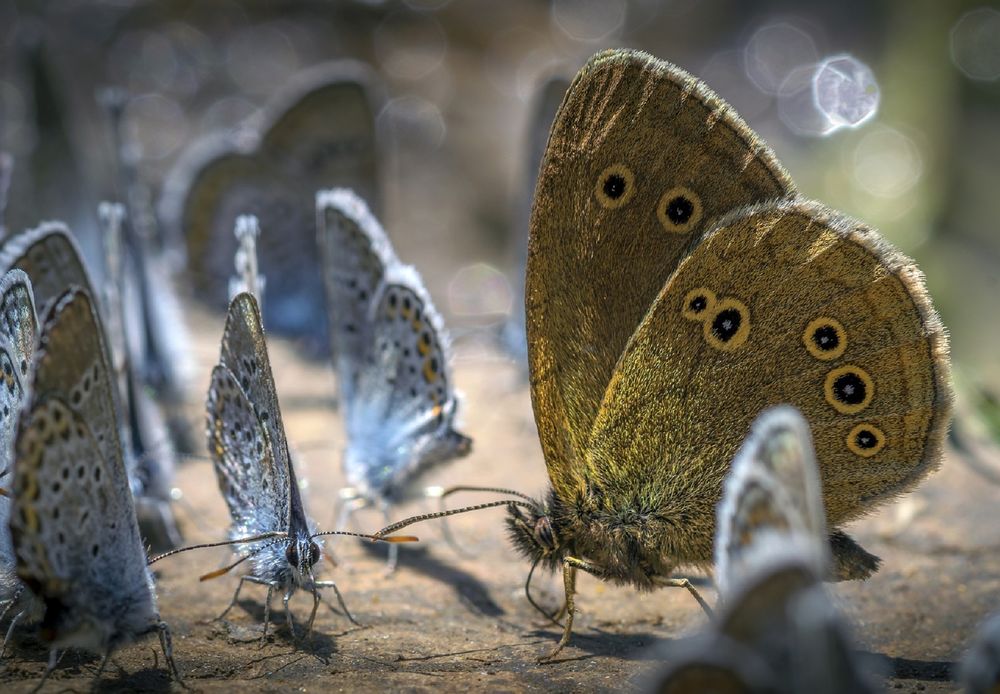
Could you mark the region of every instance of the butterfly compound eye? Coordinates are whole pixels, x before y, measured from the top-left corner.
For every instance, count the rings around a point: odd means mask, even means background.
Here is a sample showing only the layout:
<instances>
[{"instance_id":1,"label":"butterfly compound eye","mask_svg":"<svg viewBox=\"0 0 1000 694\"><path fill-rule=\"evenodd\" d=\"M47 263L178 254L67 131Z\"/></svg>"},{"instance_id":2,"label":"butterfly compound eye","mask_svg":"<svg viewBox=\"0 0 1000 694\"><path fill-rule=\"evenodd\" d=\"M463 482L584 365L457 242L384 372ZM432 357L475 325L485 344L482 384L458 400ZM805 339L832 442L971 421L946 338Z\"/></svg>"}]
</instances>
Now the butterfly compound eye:
<instances>
[{"instance_id":1,"label":"butterfly compound eye","mask_svg":"<svg viewBox=\"0 0 1000 694\"><path fill-rule=\"evenodd\" d=\"M702 204L699 196L686 187L675 187L665 192L661 197L657 207L657 217L664 229L671 233L685 233L693 229L702 220Z\"/></svg>"},{"instance_id":2,"label":"butterfly compound eye","mask_svg":"<svg viewBox=\"0 0 1000 694\"><path fill-rule=\"evenodd\" d=\"M286 560L288 564L294 567L298 567L298 552L296 544L292 543L287 546L285 554Z\"/></svg>"},{"instance_id":3,"label":"butterfly compound eye","mask_svg":"<svg viewBox=\"0 0 1000 694\"><path fill-rule=\"evenodd\" d=\"M634 176L630 169L622 164L614 164L604 169L600 174L596 183L595 194L600 204L607 209L615 209L623 206L630 200L634 193L635 185Z\"/></svg>"},{"instance_id":4,"label":"butterfly compound eye","mask_svg":"<svg viewBox=\"0 0 1000 694\"><path fill-rule=\"evenodd\" d=\"M309 550L309 565L312 566L318 562L320 558L320 548L315 542L311 542Z\"/></svg>"}]
</instances>

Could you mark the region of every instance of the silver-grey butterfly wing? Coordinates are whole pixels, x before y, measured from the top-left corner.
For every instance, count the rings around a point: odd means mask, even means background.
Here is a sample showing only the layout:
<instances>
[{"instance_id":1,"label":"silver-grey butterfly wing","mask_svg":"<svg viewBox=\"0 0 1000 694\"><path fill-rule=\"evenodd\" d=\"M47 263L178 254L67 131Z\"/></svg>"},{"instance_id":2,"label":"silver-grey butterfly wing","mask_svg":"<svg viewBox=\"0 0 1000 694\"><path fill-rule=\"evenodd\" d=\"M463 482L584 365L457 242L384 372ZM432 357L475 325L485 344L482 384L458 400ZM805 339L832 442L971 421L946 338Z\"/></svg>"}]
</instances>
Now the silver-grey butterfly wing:
<instances>
[{"instance_id":1,"label":"silver-grey butterfly wing","mask_svg":"<svg viewBox=\"0 0 1000 694\"><path fill-rule=\"evenodd\" d=\"M20 422L16 444L11 527L19 577L46 605L45 623L57 646L77 646L101 652L152 629L159 620L120 445L109 369L100 348L100 331L89 295L75 288L56 300L43 325L31 392L31 402Z\"/></svg>"},{"instance_id":2,"label":"silver-grey butterfly wing","mask_svg":"<svg viewBox=\"0 0 1000 694\"><path fill-rule=\"evenodd\" d=\"M783 406L767 410L759 416L736 456L725 481L722 499L718 507L715 547L717 584L723 597L759 567L766 567L778 557L800 558L820 576L824 575L829 561L819 475L808 425L802 416L792 407Z\"/></svg>"},{"instance_id":3,"label":"silver-grey butterfly wing","mask_svg":"<svg viewBox=\"0 0 1000 694\"><path fill-rule=\"evenodd\" d=\"M222 363L213 368L207 404L208 444L220 490L228 506L233 523L231 537L246 537L266 532L287 529L288 521L287 494L278 485L282 484L283 475L278 471L267 432L236 376Z\"/></svg>"},{"instance_id":4,"label":"silver-grey butterfly wing","mask_svg":"<svg viewBox=\"0 0 1000 694\"><path fill-rule=\"evenodd\" d=\"M0 380L0 462L0 473L8 469L12 459L12 446L17 417L29 384L38 331L33 292L30 280L22 270L10 269L0 279ZM0 477L0 486L5 481Z\"/></svg>"},{"instance_id":5,"label":"silver-grey butterfly wing","mask_svg":"<svg viewBox=\"0 0 1000 694\"><path fill-rule=\"evenodd\" d=\"M341 401L345 403L353 401L361 372L366 368L365 357L370 357L370 347L373 333L371 315L376 297L383 283L387 268L401 265L383 229L360 197L347 188L319 192L316 199L319 249L320 249L330 326L331 350L333 355Z\"/></svg>"},{"instance_id":6,"label":"silver-grey butterfly wing","mask_svg":"<svg viewBox=\"0 0 1000 694\"><path fill-rule=\"evenodd\" d=\"M298 503L298 491L291 466L289 452L269 360L261 318L255 299L248 293L240 293L230 304L221 344L220 363L233 378L243 393L241 399L232 394L236 402L248 404L252 409L252 417L239 423L246 436L248 427L257 422L265 435L260 440L270 457L267 466L261 458L260 474L264 475L259 492L264 496L257 502L263 505L266 501L267 509L259 509L263 514L273 513L287 525ZM212 387L217 386L214 373ZM232 389L227 388L225 393L231 393Z\"/></svg>"},{"instance_id":7,"label":"silver-grey butterfly wing","mask_svg":"<svg viewBox=\"0 0 1000 694\"><path fill-rule=\"evenodd\" d=\"M318 198L329 306L334 327L334 342L348 438L345 456L345 473L349 483L368 497L388 499L403 495L417 476L432 466L466 454L472 442L455 428L458 402L451 379L447 337L440 314L436 310L416 270L398 261L383 230L360 197L350 191L341 189L323 193Z\"/></svg>"},{"instance_id":8,"label":"silver-grey butterfly wing","mask_svg":"<svg viewBox=\"0 0 1000 694\"><path fill-rule=\"evenodd\" d=\"M981 625L961 663L960 672L960 679L967 694L994 694L1000 686L1000 613L994 613Z\"/></svg>"}]
</instances>

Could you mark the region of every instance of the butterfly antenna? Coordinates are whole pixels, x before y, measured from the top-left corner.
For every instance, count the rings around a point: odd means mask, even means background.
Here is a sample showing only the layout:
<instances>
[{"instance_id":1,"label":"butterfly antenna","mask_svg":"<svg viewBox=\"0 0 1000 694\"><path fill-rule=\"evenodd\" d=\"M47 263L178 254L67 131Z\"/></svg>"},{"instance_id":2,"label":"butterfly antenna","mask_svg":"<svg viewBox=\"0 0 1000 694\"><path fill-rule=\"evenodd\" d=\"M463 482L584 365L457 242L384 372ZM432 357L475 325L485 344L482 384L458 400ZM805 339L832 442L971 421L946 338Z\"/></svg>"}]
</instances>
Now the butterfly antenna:
<instances>
[{"instance_id":1,"label":"butterfly antenna","mask_svg":"<svg viewBox=\"0 0 1000 694\"><path fill-rule=\"evenodd\" d=\"M503 494L518 497L533 504L537 507L536 501L531 497L518 491L502 488L474 486L454 486L444 489L437 487L430 487L425 490L426 496L436 496L442 499L455 493L464 492L481 492Z\"/></svg>"},{"instance_id":2,"label":"butterfly antenna","mask_svg":"<svg viewBox=\"0 0 1000 694\"><path fill-rule=\"evenodd\" d=\"M256 542L277 537L286 537L286 533L278 531L274 531L255 536L211 543L206 543L198 544L176 549L157 555L148 561L146 565L150 565L167 557L192 550L199 549L233 545L234 544L244 544Z\"/></svg>"},{"instance_id":3,"label":"butterfly antenna","mask_svg":"<svg viewBox=\"0 0 1000 694\"><path fill-rule=\"evenodd\" d=\"M263 551L276 545L287 544L293 541L284 533L277 533L282 536L280 539L269 542L264 545L257 548L240 558L231 564L203 575L199 577L199 581L202 582L216 578L226 574L247 560L257 555Z\"/></svg>"},{"instance_id":4,"label":"butterfly antenna","mask_svg":"<svg viewBox=\"0 0 1000 694\"><path fill-rule=\"evenodd\" d=\"M530 587L534 572L542 558L537 558L532 564L527 576L524 588L526 598L533 608L541 614L547 619L551 621L558 626L563 627L552 614L550 614L535 601L531 594Z\"/></svg>"},{"instance_id":5,"label":"butterfly antenna","mask_svg":"<svg viewBox=\"0 0 1000 694\"><path fill-rule=\"evenodd\" d=\"M346 531L327 531L311 534L310 539L318 537L336 535L357 537L370 540L374 542L399 543L405 543L418 542L419 538L415 536L396 536L384 537L390 533L383 530L373 535Z\"/></svg>"},{"instance_id":6,"label":"butterfly antenna","mask_svg":"<svg viewBox=\"0 0 1000 694\"><path fill-rule=\"evenodd\" d=\"M539 507L534 502L530 503L511 499L491 502L450 510L418 515L407 518L385 527L375 533L374 537L379 538L418 522L455 515L468 512L503 506L519 506L537 512Z\"/></svg>"}]
</instances>

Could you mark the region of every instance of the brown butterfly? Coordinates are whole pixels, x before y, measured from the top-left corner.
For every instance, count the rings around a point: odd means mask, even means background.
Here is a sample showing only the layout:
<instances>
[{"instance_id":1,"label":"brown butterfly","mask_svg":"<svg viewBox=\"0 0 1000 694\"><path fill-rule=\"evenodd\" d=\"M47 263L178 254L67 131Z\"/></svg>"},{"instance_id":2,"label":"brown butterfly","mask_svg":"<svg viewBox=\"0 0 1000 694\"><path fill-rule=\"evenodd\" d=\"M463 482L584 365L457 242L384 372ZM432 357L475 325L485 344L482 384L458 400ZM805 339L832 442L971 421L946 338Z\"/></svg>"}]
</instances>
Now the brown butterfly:
<instances>
[{"instance_id":1,"label":"brown butterfly","mask_svg":"<svg viewBox=\"0 0 1000 694\"><path fill-rule=\"evenodd\" d=\"M557 114L539 176L532 215L526 285L527 334L533 408L552 488L541 502L520 499L509 503L508 525L515 547L536 565L563 570L566 597L564 634L550 659L570 640L577 571L646 591L663 586L686 587L705 605L687 579L671 577L678 568L711 566L716 507L733 458L758 412L784 402L799 408L813 432L837 578L866 578L879 562L837 528L911 488L938 465L952 406L946 334L927 297L920 271L873 230L818 203L800 199L775 156L730 107L692 76L644 53L614 49L594 56L575 78Z\"/></svg>"}]
</instances>

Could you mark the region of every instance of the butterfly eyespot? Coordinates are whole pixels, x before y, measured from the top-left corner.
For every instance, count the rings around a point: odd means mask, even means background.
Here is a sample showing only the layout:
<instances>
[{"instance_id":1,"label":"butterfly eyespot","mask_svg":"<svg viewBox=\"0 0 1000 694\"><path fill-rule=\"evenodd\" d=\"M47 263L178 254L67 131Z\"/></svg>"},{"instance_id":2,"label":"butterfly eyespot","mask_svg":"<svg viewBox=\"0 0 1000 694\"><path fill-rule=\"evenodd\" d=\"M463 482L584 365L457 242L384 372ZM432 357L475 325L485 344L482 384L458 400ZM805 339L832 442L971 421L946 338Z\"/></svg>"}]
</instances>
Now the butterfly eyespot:
<instances>
[{"instance_id":1,"label":"butterfly eyespot","mask_svg":"<svg viewBox=\"0 0 1000 694\"><path fill-rule=\"evenodd\" d=\"M748 308L741 302L732 298L727 298L716 302L714 309L711 313L706 315L703 325L704 336L709 345L722 351L731 351L737 349L745 343L748 337L750 329L750 318Z\"/></svg>"},{"instance_id":2,"label":"butterfly eyespot","mask_svg":"<svg viewBox=\"0 0 1000 694\"><path fill-rule=\"evenodd\" d=\"M22 360L20 364L20 370L23 376L27 373L28 365L27 361L23 359Z\"/></svg>"},{"instance_id":3,"label":"butterfly eyespot","mask_svg":"<svg viewBox=\"0 0 1000 694\"><path fill-rule=\"evenodd\" d=\"M100 549L100 548L98 544L94 544L91 548L91 552L93 557L97 557L99 553Z\"/></svg>"},{"instance_id":4,"label":"butterfly eyespot","mask_svg":"<svg viewBox=\"0 0 1000 694\"><path fill-rule=\"evenodd\" d=\"M79 465L77 469L77 475L78 479L82 479L84 477L85 473L85 468L83 465Z\"/></svg>"},{"instance_id":5,"label":"butterfly eyespot","mask_svg":"<svg viewBox=\"0 0 1000 694\"><path fill-rule=\"evenodd\" d=\"M424 380L428 383L432 383L436 380L437 376L438 367L436 359L433 358L428 360L424 363L423 372Z\"/></svg>"},{"instance_id":6,"label":"butterfly eyespot","mask_svg":"<svg viewBox=\"0 0 1000 694\"><path fill-rule=\"evenodd\" d=\"M716 294L707 288L699 287L690 291L685 295L682 306L682 313L683 317L693 320L702 320L713 311L716 301Z\"/></svg>"},{"instance_id":7,"label":"butterfly eyespot","mask_svg":"<svg viewBox=\"0 0 1000 694\"><path fill-rule=\"evenodd\" d=\"M85 393L89 393L91 386L91 379L89 375L85 375L82 386L82 391Z\"/></svg>"},{"instance_id":8,"label":"butterfly eyespot","mask_svg":"<svg viewBox=\"0 0 1000 694\"><path fill-rule=\"evenodd\" d=\"M850 365L835 369L828 373L825 382L825 396L827 401L834 409L843 414L855 414L865 409L871 402L874 395L874 383L869 375L862 369L856 366Z\"/></svg>"},{"instance_id":9,"label":"butterfly eyespot","mask_svg":"<svg viewBox=\"0 0 1000 694\"><path fill-rule=\"evenodd\" d=\"M701 220L703 211L701 201L699 196L686 187L675 187L665 192L661 197L657 207L657 217L664 229L671 233L686 233L695 227Z\"/></svg>"},{"instance_id":10,"label":"butterfly eyespot","mask_svg":"<svg viewBox=\"0 0 1000 694\"><path fill-rule=\"evenodd\" d=\"M827 361L838 358L843 355L847 347L847 334L842 324L833 318L825 317L819 317L810 322L803 333L802 340L809 354L820 360Z\"/></svg>"},{"instance_id":11,"label":"butterfly eyespot","mask_svg":"<svg viewBox=\"0 0 1000 694\"><path fill-rule=\"evenodd\" d=\"M886 444L886 437L883 431L869 423L861 423L852 428L846 439L847 447L854 453L865 458L873 456L880 452Z\"/></svg>"},{"instance_id":12,"label":"butterfly eyespot","mask_svg":"<svg viewBox=\"0 0 1000 694\"><path fill-rule=\"evenodd\" d=\"M82 396L79 390L74 389L71 396L71 401L73 405L79 405L82 399Z\"/></svg>"},{"instance_id":13,"label":"butterfly eyespot","mask_svg":"<svg viewBox=\"0 0 1000 694\"><path fill-rule=\"evenodd\" d=\"M614 164L604 169L599 175L595 189L595 194L601 206L607 209L616 209L626 204L633 197L635 187L634 176L630 169L622 164Z\"/></svg>"}]
</instances>

